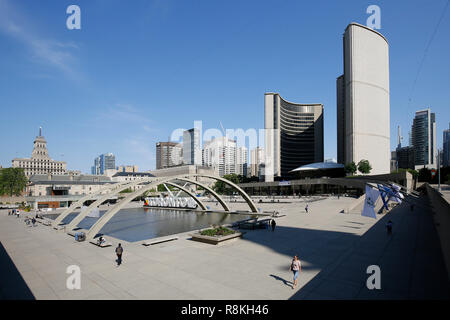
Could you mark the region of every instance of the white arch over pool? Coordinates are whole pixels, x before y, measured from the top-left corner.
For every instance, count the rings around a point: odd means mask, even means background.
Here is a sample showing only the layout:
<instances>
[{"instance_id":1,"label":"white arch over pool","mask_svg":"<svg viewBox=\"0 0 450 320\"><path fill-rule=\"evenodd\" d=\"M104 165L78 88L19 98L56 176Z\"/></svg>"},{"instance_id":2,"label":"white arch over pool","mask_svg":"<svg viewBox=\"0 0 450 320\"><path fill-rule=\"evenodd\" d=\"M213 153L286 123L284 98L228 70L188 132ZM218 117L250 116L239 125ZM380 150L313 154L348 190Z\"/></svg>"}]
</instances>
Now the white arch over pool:
<instances>
[{"instance_id":1,"label":"white arch over pool","mask_svg":"<svg viewBox=\"0 0 450 320\"><path fill-rule=\"evenodd\" d=\"M201 209L206 211L207 209L207 208L200 199L199 199L191 192L188 189L181 186L172 182L165 182L164 184L170 185L184 192L194 199L201 208Z\"/></svg>"},{"instance_id":2,"label":"white arch over pool","mask_svg":"<svg viewBox=\"0 0 450 320\"><path fill-rule=\"evenodd\" d=\"M84 202L92 199L106 191L110 190L110 189L114 190L115 188L119 188L120 186L130 184L129 180L128 182L125 182L109 184L105 186L96 192L91 194L89 194L81 198L77 201L73 203L54 220L52 224L52 227L56 228L68 215L78 208L81 208ZM107 195L110 196L110 194Z\"/></svg>"},{"instance_id":3,"label":"white arch over pool","mask_svg":"<svg viewBox=\"0 0 450 320\"><path fill-rule=\"evenodd\" d=\"M118 194L122 191L140 184L144 183L148 183L159 182L157 185L169 182L173 180L180 180L195 184L203 188L212 194L221 204L225 211L230 211L230 210L226 203L222 200L220 196L210 188L194 180L188 179L185 174L184 176L180 176L159 178L153 178L137 180L126 184L122 183L116 188L112 189L112 193L103 196L99 198L95 201L88 207L77 215L70 223L66 225L66 231L69 232L75 228L92 210L100 205L109 198L114 195ZM190 195L197 201L198 199L194 195ZM150 190L151 188L144 191L138 195L138 196L146 191Z\"/></svg>"},{"instance_id":4,"label":"white arch over pool","mask_svg":"<svg viewBox=\"0 0 450 320\"><path fill-rule=\"evenodd\" d=\"M112 190L112 192L103 196L99 198L84 210L77 215L70 223L66 225L66 231L69 232L75 228L76 228L79 223L95 208L102 204L103 202L107 200L112 196L114 196L127 189L143 183L147 183L153 181L160 181L156 179L147 178L147 179L136 180L132 182L122 183Z\"/></svg>"},{"instance_id":5,"label":"white arch over pool","mask_svg":"<svg viewBox=\"0 0 450 320\"><path fill-rule=\"evenodd\" d=\"M213 190L207 186L194 180L186 178L182 177L184 178L178 178L175 180L179 180L191 183L199 186L203 188L210 193L217 199L224 209L224 210L229 212L230 210L230 208L228 206L218 194Z\"/></svg>"},{"instance_id":6,"label":"white arch over pool","mask_svg":"<svg viewBox=\"0 0 450 320\"><path fill-rule=\"evenodd\" d=\"M257 208L249 196L240 188L235 184L228 180L217 176L198 174L187 174L189 175L184 175L168 177L144 181L140 181L140 183L149 182L146 186L127 195L123 200L116 204L103 215L88 231L86 236L87 240L93 239L110 219L128 203L145 192L161 184L175 180L180 180L195 184L200 186L209 192L219 201L226 211L230 211L228 207L221 197L210 188L196 181L188 178L191 177L203 177L221 181L235 188L243 197L249 205L252 212L257 212ZM119 193L116 189L113 193Z\"/></svg>"}]
</instances>

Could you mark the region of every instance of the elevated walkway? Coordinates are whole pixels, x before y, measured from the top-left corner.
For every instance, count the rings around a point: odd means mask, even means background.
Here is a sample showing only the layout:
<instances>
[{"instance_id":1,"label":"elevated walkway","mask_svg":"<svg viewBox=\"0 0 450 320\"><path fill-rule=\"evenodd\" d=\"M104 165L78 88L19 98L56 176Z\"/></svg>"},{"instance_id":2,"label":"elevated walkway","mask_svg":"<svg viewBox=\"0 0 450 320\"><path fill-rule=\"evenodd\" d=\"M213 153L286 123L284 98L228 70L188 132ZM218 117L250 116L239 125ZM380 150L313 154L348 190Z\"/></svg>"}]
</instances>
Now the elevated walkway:
<instances>
[{"instance_id":1,"label":"elevated walkway","mask_svg":"<svg viewBox=\"0 0 450 320\"><path fill-rule=\"evenodd\" d=\"M441 190L439 193L437 185L431 185L425 184L424 187L429 200L429 203L432 209L434 223L439 237L442 250L446 264L447 271L450 279L450 186L446 185L441 185Z\"/></svg>"},{"instance_id":2,"label":"elevated walkway","mask_svg":"<svg viewBox=\"0 0 450 320\"><path fill-rule=\"evenodd\" d=\"M434 223L432 211L429 205L427 196L415 197L409 196L408 200L415 204L414 211L406 201L379 218L377 223L359 238L353 239L351 247L339 255L336 260L325 267L318 276L309 282L290 298L293 299L380 299L384 300L399 299L450 299L450 285L438 236ZM369 290L365 284L368 278L367 269L370 265L379 266L381 274L381 289ZM391 235L387 234L385 225L389 219L393 222L393 231Z\"/></svg>"}]
</instances>

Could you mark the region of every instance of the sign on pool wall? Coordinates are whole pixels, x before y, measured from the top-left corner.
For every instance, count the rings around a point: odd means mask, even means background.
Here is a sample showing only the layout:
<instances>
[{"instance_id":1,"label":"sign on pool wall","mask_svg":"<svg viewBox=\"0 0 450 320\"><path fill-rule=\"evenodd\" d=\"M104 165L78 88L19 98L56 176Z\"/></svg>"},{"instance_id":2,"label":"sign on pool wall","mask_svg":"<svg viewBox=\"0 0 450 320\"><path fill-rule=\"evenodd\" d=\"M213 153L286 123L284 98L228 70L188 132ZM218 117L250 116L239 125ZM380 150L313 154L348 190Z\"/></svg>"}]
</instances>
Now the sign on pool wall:
<instances>
[{"instance_id":1,"label":"sign on pool wall","mask_svg":"<svg viewBox=\"0 0 450 320\"><path fill-rule=\"evenodd\" d=\"M145 203L144 206L153 207L160 207L179 208L183 208L194 209L197 207L197 203L192 198L188 197L166 197L164 198L160 197L158 198L154 197L150 197L145 199Z\"/></svg>"}]
</instances>

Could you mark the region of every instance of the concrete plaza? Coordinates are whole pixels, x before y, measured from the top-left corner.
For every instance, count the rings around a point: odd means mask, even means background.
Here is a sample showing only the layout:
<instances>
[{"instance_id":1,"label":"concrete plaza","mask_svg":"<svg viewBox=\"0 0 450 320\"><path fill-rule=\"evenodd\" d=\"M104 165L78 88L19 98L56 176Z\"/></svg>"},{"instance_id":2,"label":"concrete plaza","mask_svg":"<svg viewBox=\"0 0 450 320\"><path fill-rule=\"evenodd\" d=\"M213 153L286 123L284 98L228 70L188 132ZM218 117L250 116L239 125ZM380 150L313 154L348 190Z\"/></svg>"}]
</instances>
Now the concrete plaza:
<instances>
[{"instance_id":1,"label":"concrete plaza","mask_svg":"<svg viewBox=\"0 0 450 320\"><path fill-rule=\"evenodd\" d=\"M107 240L113 243L113 247L101 248L86 242L78 243L70 236L40 224L36 227L27 227L22 219L7 215L6 210L0 211L0 239L1 243L0 298L5 299L235 299L414 299L450 298L449 282L433 220L425 199L415 199L416 207L411 212L408 204L402 204L376 220L356 214L339 213L356 199L331 197L326 199L309 203L309 213L305 213L303 200L283 200L291 203L257 203L264 210L277 210L284 216L276 219L277 225L275 232L268 230L248 230L243 239L217 246L191 241L188 233L180 234L178 240L146 247L139 242L129 243L106 236ZM67 268L70 264L81 267L81 290L70 290L66 288ZM378 265L381 270L381 290L368 290L366 286L368 265ZM292 273L288 270L293 254L298 254L303 266L298 288L292 289ZM123 265L116 267L114 250L119 241L124 248ZM386 220L393 220L393 234L388 236L385 229ZM233 209L247 209L246 203L231 203Z\"/></svg>"}]
</instances>

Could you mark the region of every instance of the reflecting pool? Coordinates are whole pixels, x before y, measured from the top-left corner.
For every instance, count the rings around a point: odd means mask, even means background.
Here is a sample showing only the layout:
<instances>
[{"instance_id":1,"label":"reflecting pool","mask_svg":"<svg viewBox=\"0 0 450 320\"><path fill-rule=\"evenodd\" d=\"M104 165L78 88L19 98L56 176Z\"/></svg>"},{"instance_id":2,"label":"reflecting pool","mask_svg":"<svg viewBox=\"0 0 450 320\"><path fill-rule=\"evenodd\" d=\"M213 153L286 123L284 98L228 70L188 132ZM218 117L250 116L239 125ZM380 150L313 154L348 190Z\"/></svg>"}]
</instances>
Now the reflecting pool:
<instances>
[{"instance_id":1,"label":"reflecting pool","mask_svg":"<svg viewBox=\"0 0 450 320\"><path fill-rule=\"evenodd\" d=\"M100 233L130 242L138 241L190 231L208 227L213 224L226 224L250 218L251 214L234 214L209 212L209 213L194 211L157 209L153 208L130 208L121 210L101 229ZM80 222L79 227L85 229L89 229L99 218L87 217ZM78 213L69 214L62 222L69 223ZM49 218L54 219L57 215L45 215ZM106 212L107 211L100 211L100 217Z\"/></svg>"}]
</instances>

